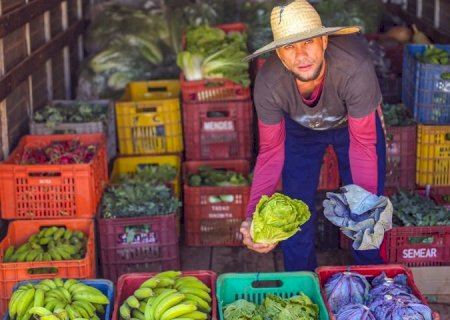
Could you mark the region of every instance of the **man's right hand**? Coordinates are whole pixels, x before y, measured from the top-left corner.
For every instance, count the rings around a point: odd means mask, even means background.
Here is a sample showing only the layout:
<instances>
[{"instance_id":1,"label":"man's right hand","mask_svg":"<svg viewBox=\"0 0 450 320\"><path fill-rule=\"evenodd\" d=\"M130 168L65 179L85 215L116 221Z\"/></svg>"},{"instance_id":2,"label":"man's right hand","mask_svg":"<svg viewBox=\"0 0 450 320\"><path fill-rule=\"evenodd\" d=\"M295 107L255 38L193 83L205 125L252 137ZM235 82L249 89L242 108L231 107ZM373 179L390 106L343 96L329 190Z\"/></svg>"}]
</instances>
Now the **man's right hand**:
<instances>
[{"instance_id":1,"label":"man's right hand","mask_svg":"<svg viewBox=\"0 0 450 320\"><path fill-rule=\"evenodd\" d=\"M241 223L240 232L242 233L243 237L243 244L249 249L255 251L259 253L268 253L273 250L276 246L278 244L268 244L254 243L251 237L250 231L251 219L249 219Z\"/></svg>"}]
</instances>

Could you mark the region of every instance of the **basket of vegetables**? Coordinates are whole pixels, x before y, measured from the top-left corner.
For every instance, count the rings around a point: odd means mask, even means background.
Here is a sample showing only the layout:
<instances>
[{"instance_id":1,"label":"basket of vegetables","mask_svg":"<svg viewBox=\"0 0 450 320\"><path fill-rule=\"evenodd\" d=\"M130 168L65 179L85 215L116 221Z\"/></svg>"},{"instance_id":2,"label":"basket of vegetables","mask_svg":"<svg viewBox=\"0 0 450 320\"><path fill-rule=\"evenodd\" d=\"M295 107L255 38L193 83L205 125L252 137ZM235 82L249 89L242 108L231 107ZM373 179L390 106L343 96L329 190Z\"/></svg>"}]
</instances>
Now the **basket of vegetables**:
<instances>
[{"instance_id":1,"label":"basket of vegetables","mask_svg":"<svg viewBox=\"0 0 450 320\"><path fill-rule=\"evenodd\" d=\"M54 100L49 104L35 112L30 122L30 134L35 135L70 134L91 133L102 133L106 134L108 159L109 160L115 157L117 153L114 104L108 100L79 101L67 100Z\"/></svg>"},{"instance_id":2,"label":"basket of vegetables","mask_svg":"<svg viewBox=\"0 0 450 320\"><path fill-rule=\"evenodd\" d=\"M245 160L231 160L223 161L217 160L215 161L188 161L184 163L184 203L185 235L185 244L192 246L238 246L243 244L239 228L241 223L244 219L250 191L249 170L249 163Z\"/></svg>"},{"instance_id":3,"label":"basket of vegetables","mask_svg":"<svg viewBox=\"0 0 450 320\"><path fill-rule=\"evenodd\" d=\"M23 136L16 148L4 162L0 164L0 196L3 219L47 219L70 218L90 218L94 216L104 188L108 181L106 151L104 134L79 134L75 135L61 135Z\"/></svg>"},{"instance_id":4,"label":"basket of vegetables","mask_svg":"<svg viewBox=\"0 0 450 320\"><path fill-rule=\"evenodd\" d=\"M250 88L249 63L242 60L248 55L246 27L241 22L213 27L203 26L193 27L188 30L184 38L184 50L177 55L177 64L182 70L180 77L183 101L188 102L235 100L250 99Z\"/></svg>"},{"instance_id":5,"label":"basket of vegetables","mask_svg":"<svg viewBox=\"0 0 450 320\"><path fill-rule=\"evenodd\" d=\"M100 247L101 265L103 277L116 282L119 276L125 273L149 271L156 271L179 268L179 251L177 231L177 212L181 204L179 200L174 194L170 183L177 177L177 168L167 164L162 164L158 166L138 166L134 172L126 173L113 177L112 183L108 186L103 195L98 220L100 239Z\"/></svg>"}]
</instances>

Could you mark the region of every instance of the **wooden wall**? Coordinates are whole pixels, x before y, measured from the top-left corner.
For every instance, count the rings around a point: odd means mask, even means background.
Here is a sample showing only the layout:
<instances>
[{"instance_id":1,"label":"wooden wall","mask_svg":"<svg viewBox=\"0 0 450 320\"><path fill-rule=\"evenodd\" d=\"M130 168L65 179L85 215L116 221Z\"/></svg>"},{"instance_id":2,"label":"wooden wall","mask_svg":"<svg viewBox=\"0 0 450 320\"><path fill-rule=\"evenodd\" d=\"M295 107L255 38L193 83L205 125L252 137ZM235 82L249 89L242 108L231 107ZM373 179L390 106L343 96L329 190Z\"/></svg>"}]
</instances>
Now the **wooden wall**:
<instances>
[{"instance_id":1,"label":"wooden wall","mask_svg":"<svg viewBox=\"0 0 450 320\"><path fill-rule=\"evenodd\" d=\"M83 42L82 35L86 27L86 19L89 0L0 0L0 160L5 158L18 142L21 136L28 133L29 117L33 111L45 105L48 100L55 99L72 99L78 65L82 58L83 50L82 46Z\"/></svg>"}]
</instances>

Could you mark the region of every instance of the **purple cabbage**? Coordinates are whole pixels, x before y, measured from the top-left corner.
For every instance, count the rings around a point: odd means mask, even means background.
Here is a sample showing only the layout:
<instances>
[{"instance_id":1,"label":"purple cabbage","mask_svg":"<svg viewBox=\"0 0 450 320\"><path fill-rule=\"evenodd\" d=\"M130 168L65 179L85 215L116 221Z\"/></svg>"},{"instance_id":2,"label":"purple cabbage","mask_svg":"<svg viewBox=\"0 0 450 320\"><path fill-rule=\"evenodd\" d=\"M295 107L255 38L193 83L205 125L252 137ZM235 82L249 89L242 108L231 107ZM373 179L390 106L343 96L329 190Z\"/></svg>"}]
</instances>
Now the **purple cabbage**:
<instances>
[{"instance_id":1,"label":"purple cabbage","mask_svg":"<svg viewBox=\"0 0 450 320\"><path fill-rule=\"evenodd\" d=\"M324 287L325 293L331 310L335 315L343 307L349 304L366 304L369 300L369 293L370 285L364 276L357 273L349 272L340 272L342 273L337 273L331 276Z\"/></svg>"},{"instance_id":2,"label":"purple cabbage","mask_svg":"<svg viewBox=\"0 0 450 320\"><path fill-rule=\"evenodd\" d=\"M431 309L427 306L408 297L394 297L390 295L386 295L383 297L379 297L374 300L370 305L370 309L377 320L405 320L403 319L412 320L432 320L432 313Z\"/></svg>"},{"instance_id":3,"label":"purple cabbage","mask_svg":"<svg viewBox=\"0 0 450 320\"><path fill-rule=\"evenodd\" d=\"M387 276L384 271L382 273L373 279L371 284L374 287L387 283L391 284L392 283L399 285L401 285L407 287L407 283L408 277L404 274L399 274L397 275L393 278L387 277Z\"/></svg>"},{"instance_id":4,"label":"purple cabbage","mask_svg":"<svg viewBox=\"0 0 450 320\"><path fill-rule=\"evenodd\" d=\"M360 304L350 304L341 308L338 313L336 317L336 320L376 320L376 318L375 317L367 306Z\"/></svg>"}]
</instances>

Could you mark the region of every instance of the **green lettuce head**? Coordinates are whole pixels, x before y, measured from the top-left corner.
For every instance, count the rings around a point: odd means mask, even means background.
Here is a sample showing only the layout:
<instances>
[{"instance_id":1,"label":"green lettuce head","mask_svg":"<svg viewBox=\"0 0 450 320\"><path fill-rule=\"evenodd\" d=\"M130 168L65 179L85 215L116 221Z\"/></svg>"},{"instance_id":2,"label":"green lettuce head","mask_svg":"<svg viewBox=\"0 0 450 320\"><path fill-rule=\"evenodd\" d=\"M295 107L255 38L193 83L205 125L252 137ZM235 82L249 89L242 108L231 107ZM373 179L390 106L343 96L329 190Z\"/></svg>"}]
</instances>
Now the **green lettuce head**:
<instances>
[{"instance_id":1,"label":"green lettuce head","mask_svg":"<svg viewBox=\"0 0 450 320\"><path fill-rule=\"evenodd\" d=\"M311 215L308 206L303 202L279 193L274 193L270 198L264 194L257 205L253 216L250 230L252 238L255 243L261 243L274 244L293 236L296 232L300 230L300 226L309 220Z\"/></svg>"}]
</instances>

